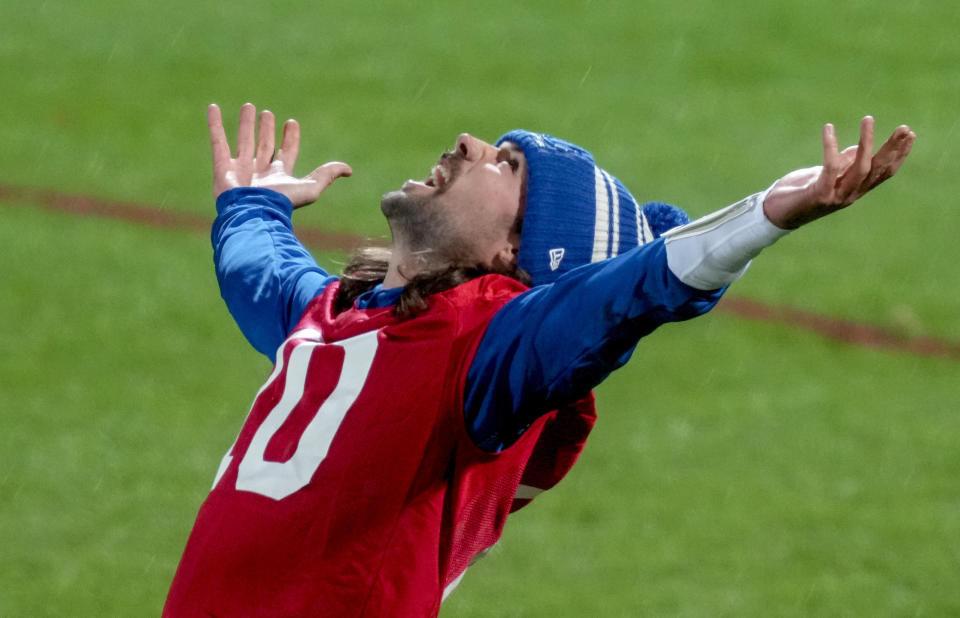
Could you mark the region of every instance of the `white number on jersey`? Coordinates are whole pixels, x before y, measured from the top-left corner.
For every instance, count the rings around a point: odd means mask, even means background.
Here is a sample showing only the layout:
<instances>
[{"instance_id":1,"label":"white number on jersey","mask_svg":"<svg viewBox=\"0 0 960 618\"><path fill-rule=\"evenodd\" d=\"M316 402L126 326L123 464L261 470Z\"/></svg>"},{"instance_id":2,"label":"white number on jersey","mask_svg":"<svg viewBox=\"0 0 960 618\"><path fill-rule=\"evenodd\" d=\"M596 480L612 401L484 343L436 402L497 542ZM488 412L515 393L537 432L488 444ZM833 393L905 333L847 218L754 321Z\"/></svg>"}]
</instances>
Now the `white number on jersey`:
<instances>
[{"instance_id":1,"label":"white number on jersey","mask_svg":"<svg viewBox=\"0 0 960 618\"><path fill-rule=\"evenodd\" d=\"M287 364L284 390L278 403L266 416L254 435L239 465L236 489L253 492L278 500L287 497L307 485L328 453L331 443L347 412L358 397L365 383L377 349L377 330L332 344L323 343L319 332L313 329L305 329L292 334L288 339L302 339L291 352ZM341 372L334 390L321 404L302 433L295 453L285 462L265 461L264 456L267 445L303 397L309 363L315 349L325 345L335 345L345 350ZM278 354L277 365L267 382L258 392L257 397L283 373L283 354ZM214 483L215 487L232 460L233 445L221 463Z\"/></svg>"}]
</instances>

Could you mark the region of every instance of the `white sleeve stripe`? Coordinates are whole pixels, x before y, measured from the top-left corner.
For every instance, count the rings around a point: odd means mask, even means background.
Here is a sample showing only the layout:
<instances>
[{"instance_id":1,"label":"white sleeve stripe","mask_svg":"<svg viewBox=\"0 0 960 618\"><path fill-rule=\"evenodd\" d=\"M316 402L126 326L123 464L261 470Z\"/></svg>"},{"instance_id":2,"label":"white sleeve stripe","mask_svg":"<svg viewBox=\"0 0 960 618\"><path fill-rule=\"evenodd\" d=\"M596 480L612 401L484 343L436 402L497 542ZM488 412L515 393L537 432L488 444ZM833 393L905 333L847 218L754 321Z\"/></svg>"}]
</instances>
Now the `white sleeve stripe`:
<instances>
[{"instance_id":1,"label":"white sleeve stripe","mask_svg":"<svg viewBox=\"0 0 960 618\"><path fill-rule=\"evenodd\" d=\"M448 597L456 588L462 580L466 572L466 568L465 570L446 586L443 591L441 601L445 601Z\"/></svg>"},{"instance_id":2,"label":"white sleeve stripe","mask_svg":"<svg viewBox=\"0 0 960 618\"><path fill-rule=\"evenodd\" d=\"M442 595L441 602L445 601L450 594L455 590L462 580L466 573L467 569L489 553L496 545L496 542L494 544L482 550L473 556L467 568L466 568L453 580L444 588Z\"/></svg>"}]
</instances>

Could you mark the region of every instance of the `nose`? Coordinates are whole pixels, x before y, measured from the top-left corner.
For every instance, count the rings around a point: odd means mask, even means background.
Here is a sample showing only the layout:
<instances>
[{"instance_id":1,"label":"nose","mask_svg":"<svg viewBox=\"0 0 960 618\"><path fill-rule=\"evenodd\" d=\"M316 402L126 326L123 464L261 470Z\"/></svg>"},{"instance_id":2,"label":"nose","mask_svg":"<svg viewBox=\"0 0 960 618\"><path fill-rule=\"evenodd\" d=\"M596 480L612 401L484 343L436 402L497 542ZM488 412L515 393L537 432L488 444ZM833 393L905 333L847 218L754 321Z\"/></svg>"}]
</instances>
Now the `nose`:
<instances>
[{"instance_id":1,"label":"nose","mask_svg":"<svg viewBox=\"0 0 960 618\"><path fill-rule=\"evenodd\" d=\"M462 133L457 138L455 148L466 161L478 161L488 154L487 150L492 151L496 150L493 146L467 133Z\"/></svg>"}]
</instances>

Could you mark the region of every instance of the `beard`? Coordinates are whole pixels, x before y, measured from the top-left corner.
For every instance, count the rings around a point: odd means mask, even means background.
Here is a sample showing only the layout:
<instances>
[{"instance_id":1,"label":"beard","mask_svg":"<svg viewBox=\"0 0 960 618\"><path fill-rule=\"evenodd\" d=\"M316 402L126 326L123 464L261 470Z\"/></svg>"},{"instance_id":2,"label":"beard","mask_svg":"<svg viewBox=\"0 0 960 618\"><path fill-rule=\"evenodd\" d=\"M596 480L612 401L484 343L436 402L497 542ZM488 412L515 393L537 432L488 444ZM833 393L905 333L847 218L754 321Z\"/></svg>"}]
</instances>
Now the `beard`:
<instances>
[{"instance_id":1,"label":"beard","mask_svg":"<svg viewBox=\"0 0 960 618\"><path fill-rule=\"evenodd\" d=\"M455 211L450 204L442 204L439 193L423 196L410 195L401 190L395 190L383 196L381 202L381 210L386 217L393 237L393 247L406 253L415 260L416 265L414 275L447 272L453 269L466 269L476 275L494 273L509 276L528 286L532 285L530 276L516 264L516 260L505 261L499 254L490 261L482 258L477 244L478 230L457 222Z\"/></svg>"},{"instance_id":2,"label":"beard","mask_svg":"<svg viewBox=\"0 0 960 618\"><path fill-rule=\"evenodd\" d=\"M404 247L408 252L418 254L431 263L450 264L462 262L464 255L469 254L470 240L460 230L451 216L450 209L441 204L435 195L427 196L410 195L401 190L395 190L384 195L381 201L381 209L389 224L395 245Z\"/></svg>"}]
</instances>

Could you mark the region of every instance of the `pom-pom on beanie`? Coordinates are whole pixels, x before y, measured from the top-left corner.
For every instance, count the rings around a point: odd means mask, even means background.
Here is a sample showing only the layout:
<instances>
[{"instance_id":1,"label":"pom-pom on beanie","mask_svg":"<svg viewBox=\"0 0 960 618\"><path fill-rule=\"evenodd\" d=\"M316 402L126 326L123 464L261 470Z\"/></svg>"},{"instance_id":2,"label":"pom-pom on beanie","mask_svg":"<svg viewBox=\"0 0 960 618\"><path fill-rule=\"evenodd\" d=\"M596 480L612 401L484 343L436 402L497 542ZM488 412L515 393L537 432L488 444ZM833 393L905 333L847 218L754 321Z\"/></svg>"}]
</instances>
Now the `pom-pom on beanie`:
<instances>
[{"instance_id":1,"label":"pom-pom on beanie","mask_svg":"<svg viewBox=\"0 0 960 618\"><path fill-rule=\"evenodd\" d=\"M507 141L517 144L524 153L528 165L527 195L518 260L519 266L529 272L535 285L550 283L566 272L582 265L614 257L634 247L650 242L669 229L690 221L682 210L668 204L650 203L640 206L620 181L596 165L591 154L578 146L548 135L515 129L497 140L498 146Z\"/></svg>"}]
</instances>

